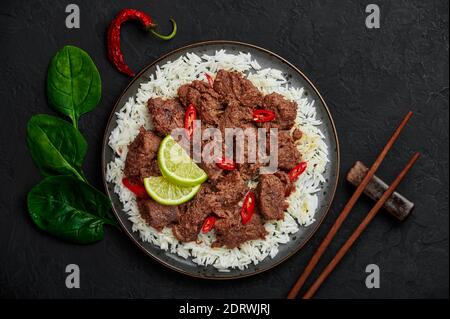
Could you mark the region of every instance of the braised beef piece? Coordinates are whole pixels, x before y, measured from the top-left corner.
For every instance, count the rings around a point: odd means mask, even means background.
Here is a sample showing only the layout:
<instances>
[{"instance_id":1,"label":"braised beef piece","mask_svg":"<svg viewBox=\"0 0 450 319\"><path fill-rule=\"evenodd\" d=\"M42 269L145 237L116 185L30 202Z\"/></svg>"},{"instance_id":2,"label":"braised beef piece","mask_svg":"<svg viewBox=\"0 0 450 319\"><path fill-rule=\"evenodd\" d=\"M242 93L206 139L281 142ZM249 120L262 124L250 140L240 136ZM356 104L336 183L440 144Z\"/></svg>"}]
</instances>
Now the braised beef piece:
<instances>
[{"instance_id":1,"label":"braised beef piece","mask_svg":"<svg viewBox=\"0 0 450 319\"><path fill-rule=\"evenodd\" d=\"M255 212L250 222L245 225L242 224L241 215L241 206L237 204L243 200L248 191L247 187L239 172L235 170L228 173L217 182L216 186L217 206L214 212L219 218L216 222L215 227L216 237L216 241L213 245L213 247L225 246L229 248L234 248L246 241L254 239L262 239L266 236L266 231L262 220L257 212Z\"/></svg>"},{"instance_id":2,"label":"braised beef piece","mask_svg":"<svg viewBox=\"0 0 450 319\"><path fill-rule=\"evenodd\" d=\"M199 118L207 124L216 125L219 123L219 119L223 111L224 106L220 102L218 93L206 83L202 81L195 80L191 83L183 85L178 89L178 96L185 108L192 104L194 105L198 113Z\"/></svg>"},{"instance_id":3,"label":"braised beef piece","mask_svg":"<svg viewBox=\"0 0 450 319\"><path fill-rule=\"evenodd\" d=\"M288 131L278 130L278 166L280 169L288 171L295 167L301 160L301 156L293 140ZM269 140L267 146L268 144L268 151L270 146Z\"/></svg>"},{"instance_id":4,"label":"braised beef piece","mask_svg":"<svg viewBox=\"0 0 450 319\"><path fill-rule=\"evenodd\" d=\"M148 109L153 121L155 131L161 136L169 135L173 129L180 128L184 128L184 110L181 105L178 99L172 99L164 100L160 98L150 98L147 103Z\"/></svg>"},{"instance_id":5,"label":"braised beef piece","mask_svg":"<svg viewBox=\"0 0 450 319\"><path fill-rule=\"evenodd\" d=\"M281 94L276 93L272 93L265 96L263 102L262 108L270 110L275 112L275 118L273 121L262 123L262 126L268 128L270 127L288 130L292 128L294 124L297 112L297 104L298 103L286 100Z\"/></svg>"},{"instance_id":6,"label":"braised beef piece","mask_svg":"<svg viewBox=\"0 0 450 319\"><path fill-rule=\"evenodd\" d=\"M264 223L258 212L255 212L250 221L245 225L242 224L240 213L240 208L236 207L231 217L217 220L215 226L216 241L212 245L212 247L219 247L224 246L228 248L234 248L239 246L246 241L258 239L264 239L268 232L265 230Z\"/></svg>"},{"instance_id":7,"label":"braised beef piece","mask_svg":"<svg viewBox=\"0 0 450 319\"><path fill-rule=\"evenodd\" d=\"M260 176L260 181L259 181L256 193L258 199L257 201L259 210L264 217L269 220L277 220L284 219L284 211L289 206L285 200L285 185L276 175L272 174L264 174Z\"/></svg>"},{"instance_id":8,"label":"braised beef piece","mask_svg":"<svg viewBox=\"0 0 450 319\"><path fill-rule=\"evenodd\" d=\"M262 105L262 100L263 96L261 92L255 87L251 81L243 77L243 73L232 71L219 70L214 81L214 90L220 94L222 98L222 100L228 102L232 100L237 100L242 105L248 107L254 108L258 106Z\"/></svg>"},{"instance_id":9,"label":"braised beef piece","mask_svg":"<svg viewBox=\"0 0 450 319\"><path fill-rule=\"evenodd\" d=\"M217 181L221 176L223 172L223 170L218 167L215 163L207 163L201 162L203 163L198 163L199 167L204 170L206 174L207 174L209 179L213 182Z\"/></svg>"},{"instance_id":10,"label":"braised beef piece","mask_svg":"<svg viewBox=\"0 0 450 319\"><path fill-rule=\"evenodd\" d=\"M237 100L231 100L228 104L223 114L220 119L218 126L224 136L225 128L254 128L256 127L253 121L253 109L249 107L241 105Z\"/></svg>"},{"instance_id":11,"label":"braised beef piece","mask_svg":"<svg viewBox=\"0 0 450 319\"><path fill-rule=\"evenodd\" d=\"M128 147L128 151L124 171L125 177L141 180L146 177L155 175L154 159L155 159L161 140L157 135L150 131L148 131L141 127L139 133L134 140Z\"/></svg>"},{"instance_id":12,"label":"braised beef piece","mask_svg":"<svg viewBox=\"0 0 450 319\"><path fill-rule=\"evenodd\" d=\"M194 199L185 204L178 214L178 223L173 225L172 230L176 238L182 242L195 241L206 217L215 210L213 209L217 206L216 197L213 195L211 183L205 182L201 187L199 192Z\"/></svg>"},{"instance_id":13,"label":"braised beef piece","mask_svg":"<svg viewBox=\"0 0 450 319\"><path fill-rule=\"evenodd\" d=\"M293 131L292 136L294 141L296 141L301 139L303 134L302 131L297 128L296 127Z\"/></svg>"},{"instance_id":14,"label":"braised beef piece","mask_svg":"<svg viewBox=\"0 0 450 319\"><path fill-rule=\"evenodd\" d=\"M280 179L280 180L283 184L285 188L285 195L286 197L290 195L295 189L295 185L294 184L290 179L287 173L286 173L282 171L277 171L277 172L273 174Z\"/></svg>"},{"instance_id":15,"label":"braised beef piece","mask_svg":"<svg viewBox=\"0 0 450 319\"><path fill-rule=\"evenodd\" d=\"M259 169L262 165L259 160L258 139L258 132L256 128L253 128L253 133L254 137L250 134L246 136L243 142L243 149L241 143L235 141L235 158L237 163L237 167L241 175L244 180L252 179L259 174ZM241 158L239 151L243 153L244 162L238 162ZM251 158L250 159L249 153L251 149L251 154L256 156ZM246 127L246 131L250 130Z\"/></svg>"},{"instance_id":16,"label":"braised beef piece","mask_svg":"<svg viewBox=\"0 0 450 319\"><path fill-rule=\"evenodd\" d=\"M248 191L248 189L245 183L240 174L238 170L234 170L226 173L222 178L218 180L217 184L215 185L217 201L220 205L216 207L216 211L220 216L220 213L230 207L235 207L245 196Z\"/></svg>"},{"instance_id":17,"label":"braised beef piece","mask_svg":"<svg viewBox=\"0 0 450 319\"><path fill-rule=\"evenodd\" d=\"M231 218L231 212L238 207L238 203L243 199L248 189L240 176L238 171L233 171L223 176L215 185L208 182L204 183L195 198L186 204L186 209L178 214L178 223L173 226L173 232L179 241L185 242L196 240L205 219L209 215L213 213L219 217L224 218Z\"/></svg>"},{"instance_id":18,"label":"braised beef piece","mask_svg":"<svg viewBox=\"0 0 450 319\"><path fill-rule=\"evenodd\" d=\"M193 148L193 153L196 158L201 159L201 162L196 163L206 172L210 181L215 182L222 174L223 170L216 165L215 158L219 157L220 154L214 153L215 149L221 146L219 144L213 137L211 137L201 141L201 148L197 149L198 148ZM203 131L201 136L206 138L206 137ZM205 129L202 124L202 130L204 131L207 127ZM222 157L223 155L223 149L222 151Z\"/></svg>"},{"instance_id":19,"label":"braised beef piece","mask_svg":"<svg viewBox=\"0 0 450 319\"><path fill-rule=\"evenodd\" d=\"M161 176L162 174L159 168L159 163L158 165L157 157L155 157L151 162L149 166L149 169L146 171L147 175L146 177L153 176Z\"/></svg>"},{"instance_id":20,"label":"braised beef piece","mask_svg":"<svg viewBox=\"0 0 450 319\"><path fill-rule=\"evenodd\" d=\"M138 205L139 211L144 220L151 226L157 230L161 232L163 228L172 224L176 221L179 210L178 206L170 206L162 205L158 203L151 199L139 199L137 203Z\"/></svg>"},{"instance_id":21,"label":"braised beef piece","mask_svg":"<svg viewBox=\"0 0 450 319\"><path fill-rule=\"evenodd\" d=\"M255 163L246 163L238 164L238 169L242 177L246 180L253 179L259 174L259 170L261 166L261 164L257 162Z\"/></svg>"}]
</instances>

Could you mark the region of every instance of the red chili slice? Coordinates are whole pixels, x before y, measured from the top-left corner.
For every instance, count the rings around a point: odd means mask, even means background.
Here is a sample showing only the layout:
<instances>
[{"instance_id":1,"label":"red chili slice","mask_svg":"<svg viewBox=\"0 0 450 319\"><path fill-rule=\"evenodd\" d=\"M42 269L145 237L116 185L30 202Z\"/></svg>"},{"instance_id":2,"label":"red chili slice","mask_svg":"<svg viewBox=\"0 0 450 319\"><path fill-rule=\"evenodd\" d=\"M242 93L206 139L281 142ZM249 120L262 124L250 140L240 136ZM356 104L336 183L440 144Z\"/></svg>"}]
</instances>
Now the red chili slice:
<instances>
[{"instance_id":1,"label":"red chili slice","mask_svg":"<svg viewBox=\"0 0 450 319\"><path fill-rule=\"evenodd\" d=\"M189 138L192 136L194 129L194 124L197 116L195 106L192 104L190 104L186 110L185 114L184 123L186 132Z\"/></svg>"},{"instance_id":2,"label":"red chili slice","mask_svg":"<svg viewBox=\"0 0 450 319\"><path fill-rule=\"evenodd\" d=\"M255 209L255 194L251 191L249 191L246 196L241 210L241 214L242 224L244 225L248 223L251 219L254 213Z\"/></svg>"},{"instance_id":3,"label":"red chili slice","mask_svg":"<svg viewBox=\"0 0 450 319\"><path fill-rule=\"evenodd\" d=\"M144 198L148 196L144 186L142 183L136 183L127 178L123 178L122 181L122 182L124 185L126 187L131 191L139 198Z\"/></svg>"},{"instance_id":4,"label":"red chili slice","mask_svg":"<svg viewBox=\"0 0 450 319\"><path fill-rule=\"evenodd\" d=\"M293 181L297 180L300 175L306 170L307 166L307 162L302 162L297 165L290 171L289 171L288 175L291 181Z\"/></svg>"},{"instance_id":5,"label":"red chili slice","mask_svg":"<svg viewBox=\"0 0 450 319\"><path fill-rule=\"evenodd\" d=\"M204 233L208 233L214 226L216 221L216 217L212 216L210 216L206 218L203 224L201 231Z\"/></svg>"},{"instance_id":6,"label":"red chili slice","mask_svg":"<svg viewBox=\"0 0 450 319\"><path fill-rule=\"evenodd\" d=\"M235 169L236 168L236 164L231 160L225 157L223 157L217 160L216 161L216 165L220 168L224 170L226 170L230 171Z\"/></svg>"},{"instance_id":7,"label":"red chili slice","mask_svg":"<svg viewBox=\"0 0 450 319\"><path fill-rule=\"evenodd\" d=\"M205 76L210 86L213 87L214 80L212 79L211 75L210 75L207 73L205 73Z\"/></svg>"},{"instance_id":8,"label":"red chili slice","mask_svg":"<svg viewBox=\"0 0 450 319\"><path fill-rule=\"evenodd\" d=\"M271 121L275 119L275 114L273 111L264 109L258 109L253 111L253 120L256 122L267 122Z\"/></svg>"}]
</instances>

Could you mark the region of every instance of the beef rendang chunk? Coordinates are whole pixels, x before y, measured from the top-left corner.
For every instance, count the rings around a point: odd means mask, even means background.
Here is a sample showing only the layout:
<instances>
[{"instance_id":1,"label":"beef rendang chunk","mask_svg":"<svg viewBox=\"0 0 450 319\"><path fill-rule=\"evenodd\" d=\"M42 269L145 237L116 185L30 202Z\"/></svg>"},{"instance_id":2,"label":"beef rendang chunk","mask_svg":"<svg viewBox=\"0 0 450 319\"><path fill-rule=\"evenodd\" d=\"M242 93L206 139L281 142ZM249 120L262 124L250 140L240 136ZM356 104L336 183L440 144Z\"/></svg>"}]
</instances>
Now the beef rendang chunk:
<instances>
[{"instance_id":1,"label":"beef rendang chunk","mask_svg":"<svg viewBox=\"0 0 450 319\"><path fill-rule=\"evenodd\" d=\"M179 210L179 206L170 206L162 205L149 198L145 199L139 199L137 203L138 205L139 211L142 217L150 226L154 227L157 231L162 231L164 227L168 226L176 222Z\"/></svg>"},{"instance_id":2,"label":"beef rendang chunk","mask_svg":"<svg viewBox=\"0 0 450 319\"><path fill-rule=\"evenodd\" d=\"M125 164L124 173L125 176L132 179L138 179L142 181L145 177L157 175L159 171L155 166L156 160L156 156L161 140L157 135L150 131L148 131L141 127L139 133L133 141L128 147L128 151Z\"/></svg>"},{"instance_id":3,"label":"beef rendang chunk","mask_svg":"<svg viewBox=\"0 0 450 319\"><path fill-rule=\"evenodd\" d=\"M271 220L277 220L284 219L284 211L289 206L285 200L286 187L280 178L273 174L265 174L260 176L260 180L257 189L257 201L259 205L259 209L261 213L266 219Z\"/></svg>"},{"instance_id":4,"label":"beef rendang chunk","mask_svg":"<svg viewBox=\"0 0 450 319\"><path fill-rule=\"evenodd\" d=\"M262 126L267 128L271 127L276 128L287 130L291 129L293 127L297 113L297 104L298 103L286 100L281 94L277 93L272 93L265 96L263 100L262 107L265 109L275 112L275 119L272 121L264 123Z\"/></svg>"},{"instance_id":5,"label":"beef rendang chunk","mask_svg":"<svg viewBox=\"0 0 450 319\"><path fill-rule=\"evenodd\" d=\"M216 125L219 123L219 119L223 111L223 104L219 102L219 94L205 82L196 80L195 79L192 83L183 85L178 90L178 95L181 102L183 103L184 107L188 107L192 103L197 111L200 118L205 124Z\"/></svg>"},{"instance_id":6,"label":"beef rendang chunk","mask_svg":"<svg viewBox=\"0 0 450 319\"><path fill-rule=\"evenodd\" d=\"M234 248L239 246L246 241L258 239L264 239L267 234L267 232L264 226L264 222L260 215L255 212L250 221L245 225L241 224L240 207L236 207L230 217L226 218L218 219L215 224L216 240L212 245L214 247L219 247L224 246L228 248Z\"/></svg>"},{"instance_id":7,"label":"beef rendang chunk","mask_svg":"<svg viewBox=\"0 0 450 319\"><path fill-rule=\"evenodd\" d=\"M203 160L199 163L198 162L199 167L203 169L208 176L209 180L213 182L217 181L221 177L223 170L216 165L215 161L213 161L215 155L213 150L221 146L217 144L220 142L215 140L211 137L203 140L202 141L201 149L193 149L194 156L199 155L197 156ZM208 161L204 161L204 158L208 158ZM222 146L222 152L224 152L223 144ZM204 135L202 131L202 137ZM203 126L202 129L204 131Z\"/></svg>"},{"instance_id":8,"label":"beef rendang chunk","mask_svg":"<svg viewBox=\"0 0 450 319\"><path fill-rule=\"evenodd\" d=\"M212 213L222 218L232 218L231 212L238 207L238 202L242 199L248 189L237 171L233 171L224 176L214 185L208 182L204 183L195 198L186 204L186 208L184 212L180 212L178 220L178 224L174 225L172 229L177 239L184 242L196 240L205 218Z\"/></svg>"},{"instance_id":9,"label":"beef rendang chunk","mask_svg":"<svg viewBox=\"0 0 450 319\"><path fill-rule=\"evenodd\" d=\"M233 170L225 175L219 180L215 186L216 191L215 194L217 197L217 201L220 205L219 209L236 206L244 197L248 190L246 185L240 174L238 170Z\"/></svg>"},{"instance_id":10,"label":"beef rendang chunk","mask_svg":"<svg viewBox=\"0 0 450 319\"><path fill-rule=\"evenodd\" d=\"M258 147L258 132L256 128L246 128L245 132L249 132L248 136L244 136L244 140L240 143L236 140L235 149L235 158L238 163L238 169L240 173L242 178L245 180L253 179L258 176L260 167L262 166L262 163L260 162L261 158ZM253 138L255 138L257 142L253 142ZM255 137L251 137L252 134Z\"/></svg>"},{"instance_id":11,"label":"beef rendang chunk","mask_svg":"<svg viewBox=\"0 0 450 319\"><path fill-rule=\"evenodd\" d=\"M277 171L277 172L273 174L280 179L280 180L283 184L285 188L285 197L287 197L295 190L295 186L293 180L292 182L288 174L283 171Z\"/></svg>"},{"instance_id":12,"label":"beef rendang chunk","mask_svg":"<svg viewBox=\"0 0 450 319\"><path fill-rule=\"evenodd\" d=\"M283 170L288 171L294 168L301 160L301 156L291 136L289 131L278 130L278 167Z\"/></svg>"},{"instance_id":13,"label":"beef rendang chunk","mask_svg":"<svg viewBox=\"0 0 450 319\"><path fill-rule=\"evenodd\" d=\"M196 196L192 200L187 203L182 205L182 207L179 211L178 218L178 223L173 225L172 230L176 238L182 242L197 241L197 237L205 218L211 213L213 212L216 206L216 198L213 193L211 184L209 182L205 182Z\"/></svg>"},{"instance_id":14,"label":"beef rendang chunk","mask_svg":"<svg viewBox=\"0 0 450 319\"><path fill-rule=\"evenodd\" d=\"M219 128L224 136L225 128L256 128L255 124L253 123L252 108L241 105L237 100L231 100L227 106L224 112L219 121Z\"/></svg>"},{"instance_id":15,"label":"beef rendang chunk","mask_svg":"<svg viewBox=\"0 0 450 319\"><path fill-rule=\"evenodd\" d=\"M254 108L257 106L262 104L263 95L253 84L250 80L244 78L242 73L234 71L219 70L216 77L214 81L214 90L220 94L224 102L229 103L229 101L234 100L238 101L242 105L246 107Z\"/></svg>"},{"instance_id":16,"label":"beef rendang chunk","mask_svg":"<svg viewBox=\"0 0 450 319\"><path fill-rule=\"evenodd\" d=\"M172 130L178 128L184 128L184 110L181 105L178 99L172 99L164 100L160 98L150 98L147 103L148 109L153 121L155 131L161 136L165 136L171 133Z\"/></svg>"}]
</instances>

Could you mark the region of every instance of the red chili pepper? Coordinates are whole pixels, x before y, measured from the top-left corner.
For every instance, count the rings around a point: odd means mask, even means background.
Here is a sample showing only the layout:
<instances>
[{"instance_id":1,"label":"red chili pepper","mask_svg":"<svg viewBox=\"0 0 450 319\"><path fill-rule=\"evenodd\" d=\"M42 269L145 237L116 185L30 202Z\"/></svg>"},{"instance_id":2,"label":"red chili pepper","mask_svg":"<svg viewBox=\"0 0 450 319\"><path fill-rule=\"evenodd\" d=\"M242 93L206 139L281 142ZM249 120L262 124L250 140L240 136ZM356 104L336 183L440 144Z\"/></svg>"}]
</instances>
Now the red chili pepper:
<instances>
[{"instance_id":1,"label":"red chili pepper","mask_svg":"<svg viewBox=\"0 0 450 319\"><path fill-rule=\"evenodd\" d=\"M184 123L185 129L187 134L189 138L192 136L194 130L195 122L197 115L195 107L193 104L190 104L186 110L185 114Z\"/></svg>"},{"instance_id":2,"label":"red chili pepper","mask_svg":"<svg viewBox=\"0 0 450 319\"><path fill-rule=\"evenodd\" d=\"M210 86L213 87L214 81L211 76L212 75L210 75L207 73L205 73L205 76Z\"/></svg>"},{"instance_id":3,"label":"red chili pepper","mask_svg":"<svg viewBox=\"0 0 450 319\"><path fill-rule=\"evenodd\" d=\"M123 178L122 181L122 182L124 185L126 187L131 191L139 198L144 198L148 196L145 188L143 184L141 183L136 183L127 178Z\"/></svg>"},{"instance_id":4,"label":"red chili pepper","mask_svg":"<svg viewBox=\"0 0 450 319\"><path fill-rule=\"evenodd\" d=\"M137 20L142 24L144 28L163 40L171 40L176 34L177 29L176 22L172 19L170 19L173 28L171 33L168 35L161 35L154 30L157 26L153 21L151 17L144 12L132 9L123 9L116 16L109 26L107 34L107 41L108 57L112 63L116 66L119 71L133 77L134 73L125 62L123 54L120 47L120 35L121 25L128 20Z\"/></svg>"},{"instance_id":5,"label":"red chili pepper","mask_svg":"<svg viewBox=\"0 0 450 319\"><path fill-rule=\"evenodd\" d=\"M216 221L216 217L212 216L210 216L206 218L203 224L201 231L204 233L208 233L214 226Z\"/></svg>"},{"instance_id":6,"label":"red chili pepper","mask_svg":"<svg viewBox=\"0 0 450 319\"><path fill-rule=\"evenodd\" d=\"M264 109L258 109L253 111L253 120L256 122L267 122L271 121L275 119L275 114L273 111Z\"/></svg>"},{"instance_id":7,"label":"red chili pepper","mask_svg":"<svg viewBox=\"0 0 450 319\"><path fill-rule=\"evenodd\" d=\"M223 157L216 160L216 165L221 169L230 171L235 169L236 167L236 165L232 160L225 157Z\"/></svg>"},{"instance_id":8,"label":"red chili pepper","mask_svg":"<svg viewBox=\"0 0 450 319\"><path fill-rule=\"evenodd\" d=\"M246 196L241 210L241 214L242 224L244 225L248 223L251 219L254 213L255 209L255 194L251 191L249 191Z\"/></svg>"},{"instance_id":9,"label":"red chili pepper","mask_svg":"<svg viewBox=\"0 0 450 319\"><path fill-rule=\"evenodd\" d=\"M292 182L293 181L294 181L306 170L307 166L307 162L302 162L297 165L290 171L289 171L288 176Z\"/></svg>"}]
</instances>

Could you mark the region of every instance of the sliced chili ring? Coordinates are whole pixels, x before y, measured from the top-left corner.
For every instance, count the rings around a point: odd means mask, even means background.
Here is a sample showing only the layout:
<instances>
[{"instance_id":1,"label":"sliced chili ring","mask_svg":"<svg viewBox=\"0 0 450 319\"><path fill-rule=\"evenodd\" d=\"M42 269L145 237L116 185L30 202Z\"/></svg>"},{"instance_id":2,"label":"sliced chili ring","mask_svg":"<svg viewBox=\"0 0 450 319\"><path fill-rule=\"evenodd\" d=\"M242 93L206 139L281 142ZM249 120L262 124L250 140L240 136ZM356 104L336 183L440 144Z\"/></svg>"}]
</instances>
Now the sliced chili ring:
<instances>
[{"instance_id":1,"label":"sliced chili ring","mask_svg":"<svg viewBox=\"0 0 450 319\"><path fill-rule=\"evenodd\" d=\"M260 123L263 122L268 122L274 120L276 115L275 114L273 111L265 109L258 109L253 111L253 121Z\"/></svg>"},{"instance_id":2,"label":"sliced chili ring","mask_svg":"<svg viewBox=\"0 0 450 319\"><path fill-rule=\"evenodd\" d=\"M144 198L148 196L144 186L142 183L133 181L128 178L124 178L123 177L122 182L126 188L127 188L136 195L136 197L140 198Z\"/></svg>"},{"instance_id":3,"label":"sliced chili ring","mask_svg":"<svg viewBox=\"0 0 450 319\"><path fill-rule=\"evenodd\" d=\"M195 107L193 104L190 104L186 110L185 114L184 123L185 128L187 136L190 138L192 136L194 129L194 124L197 117L197 115Z\"/></svg>"},{"instance_id":4,"label":"sliced chili ring","mask_svg":"<svg viewBox=\"0 0 450 319\"><path fill-rule=\"evenodd\" d=\"M212 75L210 75L207 73L205 73L205 76L210 86L213 87L214 81L211 76Z\"/></svg>"},{"instance_id":5,"label":"sliced chili ring","mask_svg":"<svg viewBox=\"0 0 450 319\"><path fill-rule=\"evenodd\" d=\"M289 170L288 176L291 181L293 181L297 180L300 175L306 170L307 166L307 162L302 162L297 165L290 171Z\"/></svg>"},{"instance_id":6,"label":"sliced chili ring","mask_svg":"<svg viewBox=\"0 0 450 319\"><path fill-rule=\"evenodd\" d=\"M241 211L241 217L243 226L244 225L248 223L251 219L254 214L255 208L255 194L251 191L249 191L245 197Z\"/></svg>"},{"instance_id":7,"label":"sliced chili ring","mask_svg":"<svg viewBox=\"0 0 450 319\"><path fill-rule=\"evenodd\" d=\"M221 169L230 171L235 169L236 167L236 165L232 160L225 157L223 157L216 160L216 165Z\"/></svg>"},{"instance_id":8,"label":"sliced chili ring","mask_svg":"<svg viewBox=\"0 0 450 319\"><path fill-rule=\"evenodd\" d=\"M216 221L216 217L214 216L210 216L206 218L201 229L202 233L208 233L214 226Z\"/></svg>"}]
</instances>

